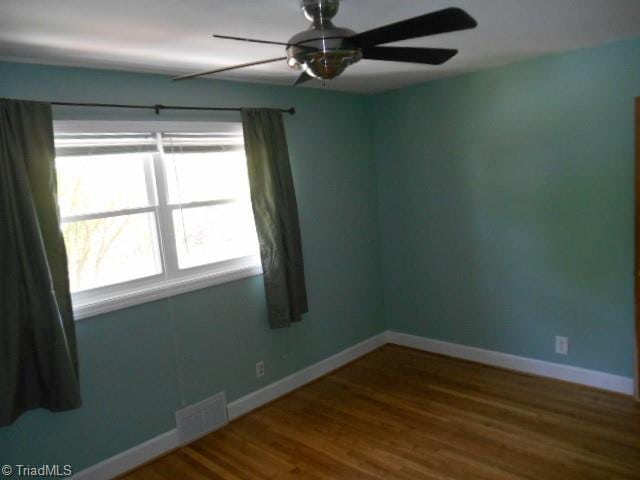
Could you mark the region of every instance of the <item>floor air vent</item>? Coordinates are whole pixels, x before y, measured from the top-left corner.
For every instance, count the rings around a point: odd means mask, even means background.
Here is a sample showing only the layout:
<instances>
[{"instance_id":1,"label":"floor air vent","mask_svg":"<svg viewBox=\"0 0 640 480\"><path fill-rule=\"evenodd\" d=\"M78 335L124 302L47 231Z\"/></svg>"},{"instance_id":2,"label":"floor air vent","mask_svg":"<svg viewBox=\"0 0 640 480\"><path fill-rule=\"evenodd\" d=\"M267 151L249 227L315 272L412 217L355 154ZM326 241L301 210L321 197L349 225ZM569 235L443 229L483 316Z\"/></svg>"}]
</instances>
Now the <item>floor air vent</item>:
<instances>
[{"instance_id":1,"label":"floor air vent","mask_svg":"<svg viewBox=\"0 0 640 480\"><path fill-rule=\"evenodd\" d=\"M176 424L179 440L182 445L193 441L224 426L227 422L226 403L225 393L222 392L200 402L184 408L176 412Z\"/></svg>"}]
</instances>

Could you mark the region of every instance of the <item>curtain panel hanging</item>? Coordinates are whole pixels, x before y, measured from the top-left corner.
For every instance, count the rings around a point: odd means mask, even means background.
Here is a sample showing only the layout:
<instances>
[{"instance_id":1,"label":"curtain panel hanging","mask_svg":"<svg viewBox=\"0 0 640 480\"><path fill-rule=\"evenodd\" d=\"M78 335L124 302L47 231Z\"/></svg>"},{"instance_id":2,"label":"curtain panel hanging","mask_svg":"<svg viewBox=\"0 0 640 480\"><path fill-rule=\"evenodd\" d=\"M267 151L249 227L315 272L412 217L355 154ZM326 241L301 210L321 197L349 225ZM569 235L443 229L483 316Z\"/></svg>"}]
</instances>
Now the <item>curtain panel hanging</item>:
<instances>
[{"instance_id":1,"label":"curtain panel hanging","mask_svg":"<svg viewBox=\"0 0 640 480\"><path fill-rule=\"evenodd\" d=\"M38 408L61 411L79 407L81 403L78 376L77 352L67 269L67 257L59 221L51 106L45 103L0 99L0 426L8 425L27 410Z\"/></svg>"},{"instance_id":2,"label":"curtain panel hanging","mask_svg":"<svg viewBox=\"0 0 640 480\"><path fill-rule=\"evenodd\" d=\"M308 311L308 307L298 212L282 115L280 111L273 109L242 109L242 119L253 210L259 241L269 319L272 328L282 328L301 320L302 315Z\"/></svg>"}]
</instances>

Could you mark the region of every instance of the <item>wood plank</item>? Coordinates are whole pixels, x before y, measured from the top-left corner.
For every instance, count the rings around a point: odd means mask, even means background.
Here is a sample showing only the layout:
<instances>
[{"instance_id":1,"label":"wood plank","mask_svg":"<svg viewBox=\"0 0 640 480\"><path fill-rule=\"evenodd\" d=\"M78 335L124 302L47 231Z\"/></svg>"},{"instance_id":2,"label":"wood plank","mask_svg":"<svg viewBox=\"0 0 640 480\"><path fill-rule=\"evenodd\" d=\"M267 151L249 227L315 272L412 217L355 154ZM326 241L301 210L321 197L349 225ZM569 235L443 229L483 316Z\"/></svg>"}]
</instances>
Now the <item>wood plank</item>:
<instances>
[{"instance_id":1,"label":"wood plank","mask_svg":"<svg viewBox=\"0 0 640 480\"><path fill-rule=\"evenodd\" d=\"M227 427L122 477L126 480L168 478L185 480L218 479L354 479L375 480L388 479L568 480L640 479L640 405L630 397L396 346L388 345L355 362L231 423Z\"/></svg>"}]
</instances>

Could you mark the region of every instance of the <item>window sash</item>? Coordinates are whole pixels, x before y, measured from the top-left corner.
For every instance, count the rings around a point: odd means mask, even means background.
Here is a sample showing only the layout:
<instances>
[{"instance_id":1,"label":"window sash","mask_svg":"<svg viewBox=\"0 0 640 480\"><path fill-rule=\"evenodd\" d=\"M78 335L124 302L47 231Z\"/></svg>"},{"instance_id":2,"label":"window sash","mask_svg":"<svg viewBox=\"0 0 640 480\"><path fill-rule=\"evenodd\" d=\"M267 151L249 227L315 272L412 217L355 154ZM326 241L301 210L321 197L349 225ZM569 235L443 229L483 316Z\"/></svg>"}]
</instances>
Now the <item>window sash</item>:
<instances>
[{"instance_id":1,"label":"window sash","mask_svg":"<svg viewBox=\"0 0 640 480\"><path fill-rule=\"evenodd\" d=\"M61 218L61 224L85 221L96 220L115 217L155 212L158 207L152 206L144 207L128 209L124 209L112 211L100 212L67 216Z\"/></svg>"},{"instance_id":2,"label":"window sash","mask_svg":"<svg viewBox=\"0 0 640 480\"><path fill-rule=\"evenodd\" d=\"M119 154L158 152L158 143L152 134L100 134L82 135L60 134L56 136L56 156L89 156Z\"/></svg>"},{"instance_id":3,"label":"window sash","mask_svg":"<svg viewBox=\"0 0 640 480\"><path fill-rule=\"evenodd\" d=\"M108 155L121 154L144 153L150 153L158 151L156 145L112 145L110 146L78 146L60 147L56 148L56 155L69 157L74 156L87 156Z\"/></svg>"},{"instance_id":4,"label":"window sash","mask_svg":"<svg viewBox=\"0 0 640 480\"><path fill-rule=\"evenodd\" d=\"M164 145L163 148L165 153L177 154L184 153L215 153L235 151L239 151L243 149L242 145L224 144L222 145L188 145L178 146Z\"/></svg>"},{"instance_id":5,"label":"window sash","mask_svg":"<svg viewBox=\"0 0 640 480\"><path fill-rule=\"evenodd\" d=\"M168 199L168 189L164 155L176 152L218 152L244 149L237 135L220 138L220 145L193 145L204 139L211 142L212 135L169 135L158 132L151 135L122 135L132 141L144 137L153 139L156 144L135 146L153 154L151 158L145 165L145 180L150 206L62 217L61 222L67 223L146 213L154 213L162 273L151 276L100 287L74 292L72 296L77 316L81 318L113 310L109 305L115 305L117 309L165 297L170 293L189 290L261 273L259 254L235 258L188 268L179 269L173 214L175 210L239 203L244 203L244 198L229 198L183 203L170 203ZM56 149L57 154L68 156L68 148L78 155L92 155L117 147L130 148L131 145L101 147L88 145L85 150L77 146ZM169 139L182 140L190 144L165 149ZM92 135L95 140L114 138L110 135ZM123 151L108 153L137 153L141 150ZM84 136L67 135L68 140Z\"/></svg>"},{"instance_id":6,"label":"window sash","mask_svg":"<svg viewBox=\"0 0 640 480\"><path fill-rule=\"evenodd\" d=\"M215 136L204 134L180 134L162 133L159 141L165 153L212 153L234 151L242 150L244 147L242 139L238 135Z\"/></svg>"}]
</instances>

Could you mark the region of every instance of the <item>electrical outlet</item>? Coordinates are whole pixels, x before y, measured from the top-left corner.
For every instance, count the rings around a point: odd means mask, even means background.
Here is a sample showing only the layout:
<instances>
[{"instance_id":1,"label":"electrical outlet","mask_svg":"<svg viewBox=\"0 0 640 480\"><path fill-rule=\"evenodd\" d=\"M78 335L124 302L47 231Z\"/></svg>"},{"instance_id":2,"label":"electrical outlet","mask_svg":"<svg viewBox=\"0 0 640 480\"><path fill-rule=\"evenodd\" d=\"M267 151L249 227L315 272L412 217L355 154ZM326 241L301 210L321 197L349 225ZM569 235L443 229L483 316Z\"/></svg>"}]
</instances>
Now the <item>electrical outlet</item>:
<instances>
[{"instance_id":1,"label":"electrical outlet","mask_svg":"<svg viewBox=\"0 0 640 480\"><path fill-rule=\"evenodd\" d=\"M555 350L557 354L567 355L568 353L569 345L569 341L567 337L560 336L556 336L555 339Z\"/></svg>"},{"instance_id":2,"label":"electrical outlet","mask_svg":"<svg viewBox=\"0 0 640 480\"><path fill-rule=\"evenodd\" d=\"M264 361L260 361L256 363L256 377L259 378L263 377L265 372L265 370Z\"/></svg>"}]
</instances>

